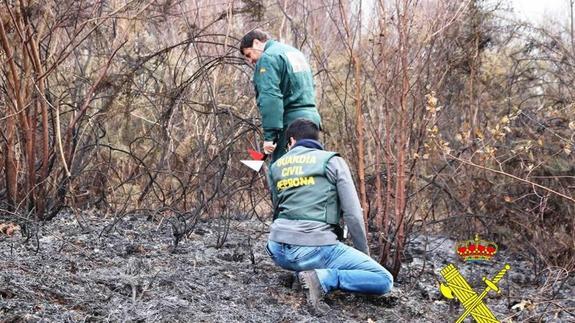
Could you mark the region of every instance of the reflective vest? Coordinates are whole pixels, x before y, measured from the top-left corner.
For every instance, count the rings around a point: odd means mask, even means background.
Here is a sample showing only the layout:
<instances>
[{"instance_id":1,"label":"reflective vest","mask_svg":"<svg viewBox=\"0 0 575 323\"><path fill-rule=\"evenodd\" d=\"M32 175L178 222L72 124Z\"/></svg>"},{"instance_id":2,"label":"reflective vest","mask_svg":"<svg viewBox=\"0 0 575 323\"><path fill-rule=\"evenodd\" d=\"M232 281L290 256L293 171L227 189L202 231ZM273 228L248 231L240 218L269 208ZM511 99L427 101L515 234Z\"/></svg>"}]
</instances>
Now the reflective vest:
<instances>
[{"instance_id":1,"label":"reflective vest","mask_svg":"<svg viewBox=\"0 0 575 323\"><path fill-rule=\"evenodd\" d=\"M271 165L271 175L277 199L276 217L293 220L308 220L324 222L330 224L338 224L340 211L336 185L328 180L326 173L327 164L331 158L338 155L337 153L299 146L294 148Z\"/></svg>"}]
</instances>

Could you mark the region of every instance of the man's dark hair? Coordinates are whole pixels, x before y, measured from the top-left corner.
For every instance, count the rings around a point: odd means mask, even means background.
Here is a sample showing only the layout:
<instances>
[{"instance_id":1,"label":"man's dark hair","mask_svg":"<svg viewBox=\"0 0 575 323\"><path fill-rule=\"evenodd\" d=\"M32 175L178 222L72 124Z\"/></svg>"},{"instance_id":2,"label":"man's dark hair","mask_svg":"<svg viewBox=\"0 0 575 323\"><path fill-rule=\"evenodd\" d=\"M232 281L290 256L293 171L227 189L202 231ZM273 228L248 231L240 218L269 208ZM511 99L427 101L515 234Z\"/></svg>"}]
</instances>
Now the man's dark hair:
<instances>
[{"instance_id":1,"label":"man's dark hair","mask_svg":"<svg viewBox=\"0 0 575 323\"><path fill-rule=\"evenodd\" d=\"M289 125L286 131L286 137L289 143L289 138L293 137L297 141L303 139L308 139L319 140L319 129L317 125L313 122L307 119L298 118Z\"/></svg>"},{"instance_id":2,"label":"man's dark hair","mask_svg":"<svg viewBox=\"0 0 575 323\"><path fill-rule=\"evenodd\" d=\"M258 39L259 41L264 42L270 39L270 35L265 32L259 29L254 29L243 36L240 42L240 51L243 55L243 51L245 48L249 48L253 46L253 43L254 39Z\"/></svg>"}]
</instances>

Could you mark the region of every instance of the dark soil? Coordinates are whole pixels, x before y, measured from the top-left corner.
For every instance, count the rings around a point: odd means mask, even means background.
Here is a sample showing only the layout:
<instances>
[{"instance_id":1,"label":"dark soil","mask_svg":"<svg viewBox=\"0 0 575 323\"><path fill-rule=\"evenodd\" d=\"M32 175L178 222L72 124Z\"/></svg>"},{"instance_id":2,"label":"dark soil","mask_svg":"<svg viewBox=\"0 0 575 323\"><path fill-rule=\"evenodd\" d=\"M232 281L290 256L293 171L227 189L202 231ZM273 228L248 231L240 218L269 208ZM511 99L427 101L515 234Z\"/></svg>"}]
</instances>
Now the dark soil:
<instances>
[{"instance_id":1,"label":"dark soil","mask_svg":"<svg viewBox=\"0 0 575 323\"><path fill-rule=\"evenodd\" d=\"M515 321L575 322L575 278L559 268L550 268L534 274L529 262L502 250L493 262L484 264L463 263L456 259L453 250L453 241L444 237L414 236L411 240L405 263L394 289L389 295L378 297L337 292L327 295L326 302L332 310L320 317L308 310L303 293L290 288L292 274L273 265L263 250L267 234L267 224L254 220L231 220L227 238L220 249L215 247L223 240L225 232L212 222L199 222L192 233L182 240L174 253L172 228L168 220L152 221L145 216L133 216L117 219L85 213L81 216L64 213L37 229L37 234L26 242L22 234L0 235L0 322L83 322L87 321L134 322L448 322L454 322L464 310L457 301L444 299L438 288L439 270L452 261L478 293L485 287L481 276L493 277L507 262L512 268L500 283L501 294L490 292L484 302L500 320Z\"/></svg>"}]
</instances>

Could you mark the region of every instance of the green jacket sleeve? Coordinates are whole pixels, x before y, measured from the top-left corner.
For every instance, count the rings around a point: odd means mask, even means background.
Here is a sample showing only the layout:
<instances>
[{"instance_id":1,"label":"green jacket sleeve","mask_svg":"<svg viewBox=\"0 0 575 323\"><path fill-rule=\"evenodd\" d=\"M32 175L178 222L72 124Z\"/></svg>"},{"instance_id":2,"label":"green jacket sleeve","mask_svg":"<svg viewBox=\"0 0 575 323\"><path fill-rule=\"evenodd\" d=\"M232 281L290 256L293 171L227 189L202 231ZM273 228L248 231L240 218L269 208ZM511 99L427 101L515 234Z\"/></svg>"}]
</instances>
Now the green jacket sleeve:
<instances>
[{"instance_id":1,"label":"green jacket sleeve","mask_svg":"<svg viewBox=\"0 0 575 323\"><path fill-rule=\"evenodd\" d=\"M281 58L267 55L262 55L256 65L254 73L254 83L256 91L257 103L261 116L264 133L264 140L269 141L276 139L277 133L283 129L283 116L284 112L283 101L283 95L280 89L280 85L284 63Z\"/></svg>"}]
</instances>

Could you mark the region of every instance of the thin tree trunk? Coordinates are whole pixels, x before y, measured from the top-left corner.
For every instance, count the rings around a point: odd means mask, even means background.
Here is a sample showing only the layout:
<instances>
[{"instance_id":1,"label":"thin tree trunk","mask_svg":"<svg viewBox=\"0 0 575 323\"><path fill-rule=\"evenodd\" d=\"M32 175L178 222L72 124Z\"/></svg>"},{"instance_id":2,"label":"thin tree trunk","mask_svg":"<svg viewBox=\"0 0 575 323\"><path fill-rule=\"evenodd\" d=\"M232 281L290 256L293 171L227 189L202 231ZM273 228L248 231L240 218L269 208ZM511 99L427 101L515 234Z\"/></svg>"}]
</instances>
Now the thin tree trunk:
<instances>
[{"instance_id":1,"label":"thin tree trunk","mask_svg":"<svg viewBox=\"0 0 575 323\"><path fill-rule=\"evenodd\" d=\"M29 210L34 208L35 194L34 195L35 179L35 158L34 154L35 138L34 130L35 122L35 105L30 102L31 92L32 65L28 53L27 43L27 39L22 39L22 67L24 72L21 81L24 85L21 90L20 96L24 98L21 99L22 103L27 102L27 104L21 104L19 113L20 121L19 126L23 134L24 142L24 155L26 167L25 176L26 180L24 200ZM25 28L20 21L20 29Z\"/></svg>"},{"instance_id":2,"label":"thin tree trunk","mask_svg":"<svg viewBox=\"0 0 575 323\"><path fill-rule=\"evenodd\" d=\"M42 135L40 139L42 147L41 154L41 162L40 175L38 178L39 181L37 191L38 191L36 203L37 210L36 214L41 217L46 212L46 182L49 172L48 166L50 153L49 142L48 106L46 99L45 83L43 66L41 63L37 38L32 38L31 45L31 50L37 78L36 80L38 95L37 104L41 115Z\"/></svg>"},{"instance_id":3,"label":"thin tree trunk","mask_svg":"<svg viewBox=\"0 0 575 323\"><path fill-rule=\"evenodd\" d=\"M391 210L393 190L393 173L392 175L393 163L392 134L392 126L391 117L389 111L389 106L386 102L384 110L385 112L385 144L386 184L386 189L385 204L382 216L382 230L381 239L383 240L383 235L387 236L390 232L389 227L389 215ZM387 239L382 248L379 262L383 265L389 266L388 260L390 255L391 241Z\"/></svg>"},{"instance_id":4,"label":"thin tree trunk","mask_svg":"<svg viewBox=\"0 0 575 323\"><path fill-rule=\"evenodd\" d=\"M375 172L376 204L376 211L375 220L376 228L378 236L378 245L381 249L383 246L383 233L384 235L383 226L383 203L382 199L383 191L381 176L380 176L382 168L381 163L382 165L381 157L383 153L381 145L382 131L382 122L381 118L377 118L377 127L375 142Z\"/></svg>"},{"instance_id":5,"label":"thin tree trunk","mask_svg":"<svg viewBox=\"0 0 575 323\"><path fill-rule=\"evenodd\" d=\"M6 172L6 179L7 195L9 206L14 207L17 203L17 194L18 187L17 183L18 161L16 156L14 147L15 143L14 138L15 126L14 117L10 116L6 118L6 134L5 132L6 141L4 161Z\"/></svg>"},{"instance_id":6,"label":"thin tree trunk","mask_svg":"<svg viewBox=\"0 0 575 323\"><path fill-rule=\"evenodd\" d=\"M13 93L13 96L8 99L13 102L8 103L8 116L6 116L6 154L5 158L6 178L6 182L8 201L11 207L16 207L18 200L17 191L18 193L18 183L17 179L18 169L18 161L15 148L16 143L14 138L16 129L16 116L21 105L21 97L19 97L20 89L17 77L16 66L14 60L14 54L12 50L13 46L8 39L3 23L0 23L0 40L2 47L6 54L8 67L7 78L8 93Z\"/></svg>"},{"instance_id":7,"label":"thin tree trunk","mask_svg":"<svg viewBox=\"0 0 575 323\"><path fill-rule=\"evenodd\" d=\"M408 0L403 0L403 10L401 13L398 6L398 14L399 20L398 24L402 85L400 100L399 127L395 128L398 140L397 149L397 158L396 173L397 179L395 189L395 215L397 228L396 237L396 247L392 269L392 275L397 276L400 270L401 262L401 255L403 252L403 248L405 236L404 227L404 217L406 201L405 191L406 193L406 155L408 150L407 133L410 129L407 128L408 108L407 110L409 85L407 39L407 18Z\"/></svg>"},{"instance_id":8,"label":"thin tree trunk","mask_svg":"<svg viewBox=\"0 0 575 323\"><path fill-rule=\"evenodd\" d=\"M393 190L393 176L391 171L393 167L392 132L392 119L389 112L389 105L386 100L382 105L378 125L377 134L383 141L385 147L381 147L381 142L376 140L376 146L377 152L376 159L376 188L377 192L376 203L378 211L376 217L376 221L378 228L378 241L380 248L380 252L378 256L379 263L387 267L391 264L388 261L390 257L391 242L388 238L389 233L389 216L392 204ZM380 69L385 71L387 59L384 57L385 49L384 45L386 32L385 23L385 4L383 0L379 0L380 17L381 21L380 26L380 30L381 64L385 65ZM381 154L385 155L383 160L385 167L385 187L382 187L383 184L378 173L382 170L381 163ZM380 76L381 80L380 87L383 88L383 83L385 80L385 76ZM383 193L385 196L382 202ZM385 194L382 190L385 189Z\"/></svg>"},{"instance_id":9,"label":"thin tree trunk","mask_svg":"<svg viewBox=\"0 0 575 323\"><path fill-rule=\"evenodd\" d=\"M366 188L365 177L365 147L364 124L362 106L361 75L361 62L354 48L351 32L347 17L342 1L339 1L339 6L340 12L346 33L348 49L351 57L351 61L354 67L355 91L355 114L356 128L357 162L358 183L360 194L360 201L363 211L364 223L367 234L368 232L368 212ZM361 26L361 0L359 3L360 9L358 13L358 25ZM359 43L362 35L358 35Z\"/></svg>"},{"instance_id":10,"label":"thin tree trunk","mask_svg":"<svg viewBox=\"0 0 575 323\"><path fill-rule=\"evenodd\" d=\"M365 177L365 147L364 124L362 106L361 79L360 71L361 65L355 53L352 54L355 70L355 95L356 105L355 109L356 115L356 125L357 141L358 157L357 155L358 162L357 166L360 195L360 200L363 210L364 221L366 228L366 232L368 232L368 210Z\"/></svg>"}]
</instances>

